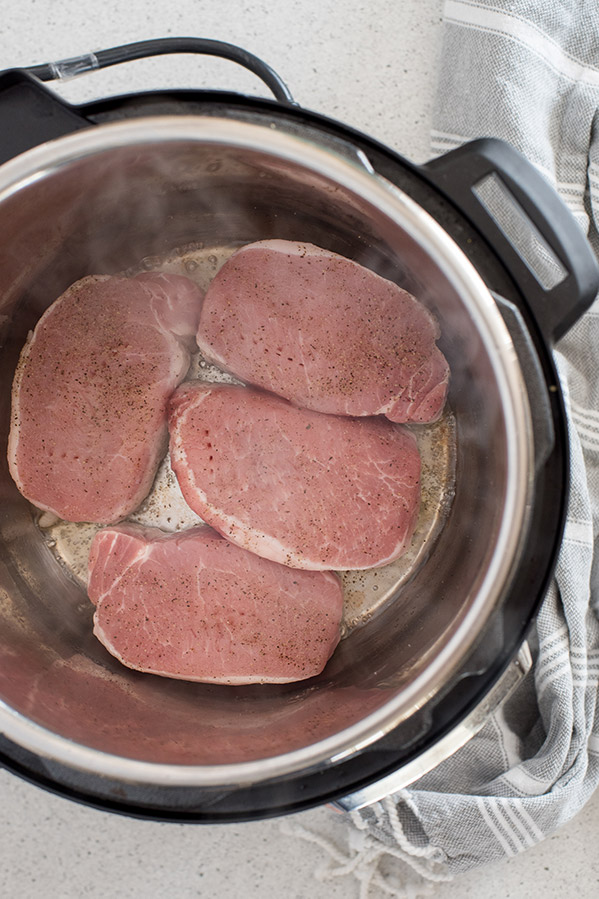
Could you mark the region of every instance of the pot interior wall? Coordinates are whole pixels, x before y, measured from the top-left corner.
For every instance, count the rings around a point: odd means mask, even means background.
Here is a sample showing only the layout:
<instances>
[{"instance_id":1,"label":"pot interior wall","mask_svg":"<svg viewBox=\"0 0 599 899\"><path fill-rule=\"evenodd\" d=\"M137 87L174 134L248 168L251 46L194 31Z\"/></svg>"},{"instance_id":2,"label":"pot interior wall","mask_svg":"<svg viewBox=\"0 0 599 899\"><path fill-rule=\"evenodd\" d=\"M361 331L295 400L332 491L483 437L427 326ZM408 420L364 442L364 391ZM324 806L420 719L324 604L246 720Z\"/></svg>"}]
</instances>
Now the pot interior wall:
<instances>
[{"instance_id":1,"label":"pot interior wall","mask_svg":"<svg viewBox=\"0 0 599 899\"><path fill-rule=\"evenodd\" d=\"M0 458L0 699L22 715L71 740L118 755L147 761L207 765L267 758L307 746L339 732L400 696L449 640L471 607L488 566L502 519L507 475L505 422L493 369L474 325L445 275L414 239L363 200L322 177L260 153L173 141L165 144L104 151L33 181L0 202L0 324L2 339L0 422L2 447L6 447L10 416L10 385L20 349L43 311L70 283L87 274L118 272L190 242L236 245L273 237L305 240L346 255L415 292L437 314L442 330L441 346L452 366L450 402L457 422L456 492L447 523L424 563L391 603L344 639L322 676L299 684L234 687L184 683L126 670L92 636L92 606L81 586L59 565L37 527L35 510L20 496L8 473L5 451Z\"/></svg>"}]
</instances>

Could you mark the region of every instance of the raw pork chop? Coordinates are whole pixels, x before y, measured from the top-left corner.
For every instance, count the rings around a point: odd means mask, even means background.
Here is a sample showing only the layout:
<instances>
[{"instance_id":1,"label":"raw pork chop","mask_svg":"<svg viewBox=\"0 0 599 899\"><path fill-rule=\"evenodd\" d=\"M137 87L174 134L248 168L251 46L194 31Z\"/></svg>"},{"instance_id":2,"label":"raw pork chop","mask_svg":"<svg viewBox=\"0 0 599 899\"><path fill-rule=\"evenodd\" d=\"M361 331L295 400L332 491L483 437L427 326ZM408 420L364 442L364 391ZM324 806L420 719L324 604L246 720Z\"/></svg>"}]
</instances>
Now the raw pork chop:
<instances>
[{"instance_id":1,"label":"raw pork chop","mask_svg":"<svg viewBox=\"0 0 599 899\"><path fill-rule=\"evenodd\" d=\"M12 418L8 449L9 469L21 493L37 506L67 520L106 523L117 521L133 511L148 493L167 442L166 408L169 396L187 372L203 294L187 277L149 272L131 279L92 275L73 284L42 316L21 354L13 384Z\"/></svg>"},{"instance_id":2,"label":"raw pork chop","mask_svg":"<svg viewBox=\"0 0 599 899\"><path fill-rule=\"evenodd\" d=\"M339 640L342 609L342 588L337 576L329 572L297 572L261 558L227 542L207 527L198 526L178 534L167 534L155 528L145 529L131 524L101 530L94 539L90 553L88 594L96 605L94 633L109 651L130 668L185 680L235 684L298 681L320 673Z\"/></svg>"},{"instance_id":3,"label":"raw pork chop","mask_svg":"<svg viewBox=\"0 0 599 899\"><path fill-rule=\"evenodd\" d=\"M422 304L400 287L352 261L312 245L272 239L251 244L236 252L213 279L206 293L197 340L204 357L243 380L281 395L300 406L327 413L357 416L383 414L395 422L430 422L439 418L444 407L449 377L448 364L435 342L440 333L437 323Z\"/></svg>"},{"instance_id":4,"label":"raw pork chop","mask_svg":"<svg viewBox=\"0 0 599 899\"><path fill-rule=\"evenodd\" d=\"M326 415L298 408L271 394L244 387L185 384L173 394L169 419L171 463L186 501L193 510L229 540L261 556L292 567L310 569L365 569L382 565L398 557L408 545L414 529L419 506L420 457L415 440L407 431L381 418L348 418Z\"/></svg>"}]
</instances>

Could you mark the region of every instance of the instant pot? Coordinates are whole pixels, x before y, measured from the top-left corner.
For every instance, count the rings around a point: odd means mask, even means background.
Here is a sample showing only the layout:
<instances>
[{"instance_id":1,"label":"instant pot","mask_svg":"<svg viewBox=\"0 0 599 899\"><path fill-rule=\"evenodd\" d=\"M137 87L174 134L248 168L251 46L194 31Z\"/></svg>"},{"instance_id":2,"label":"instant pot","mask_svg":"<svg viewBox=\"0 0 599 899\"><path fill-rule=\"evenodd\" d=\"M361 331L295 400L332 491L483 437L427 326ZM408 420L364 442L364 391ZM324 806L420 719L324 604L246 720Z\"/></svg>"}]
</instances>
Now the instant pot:
<instances>
[{"instance_id":1,"label":"instant pot","mask_svg":"<svg viewBox=\"0 0 599 899\"><path fill-rule=\"evenodd\" d=\"M12 379L22 345L46 307L80 276L130 271L136 266L158 267L177 248L196 248L215 258L217 250L271 237L307 241L354 259L407 288L432 310L441 327L440 345L452 368L449 401L452 443L437 447L451 462L440 528L421 546L415 566L342 641L322 674L305 682L231 687L175 681L126 669L92 637L92 608L82 583L61 563L34 508L19 494L8 473L5 451L0 462L0 760L6 768L45 788L100 808L145 818L186 822L237 821L287 813L330 801L343 808L358 808L412 782L464 743L530 666L525 636L548 586L560 545L568 496L568 438L562 394L552 358L553 345L587 309L599 289L598 263L579 226L545 179L510 146L492 139L477 140L419 167L364 134L297 106L280 78L260 60L230 45L192 38L141 43L47 65L0 73L0 305L2 446L7 447ZM184 90L131 94L71 107L41 82L164 51L223 55L253 70L274 91L274 101L224 92Z\"/></svg>"}]
</instances>

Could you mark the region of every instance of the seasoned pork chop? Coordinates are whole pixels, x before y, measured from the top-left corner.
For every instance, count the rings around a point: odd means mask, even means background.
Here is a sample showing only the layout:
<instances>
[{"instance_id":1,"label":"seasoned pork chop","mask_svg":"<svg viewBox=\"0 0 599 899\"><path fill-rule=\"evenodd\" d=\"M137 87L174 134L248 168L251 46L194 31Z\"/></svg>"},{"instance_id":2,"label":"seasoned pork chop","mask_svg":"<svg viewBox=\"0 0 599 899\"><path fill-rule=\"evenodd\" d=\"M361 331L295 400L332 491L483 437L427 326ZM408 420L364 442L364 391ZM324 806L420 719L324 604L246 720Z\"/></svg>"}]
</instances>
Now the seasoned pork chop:
<instances>
[{"instance_id":1,"label":"seasoned pork chop","mask_svg":"<svg viewBox=\"0 0 599 899\"><path fill-rule=\"evenodd\" d=\"M13 383L11 427L8 448L9 469L21 493L38 507L69 521L109 523L122 519L139 505L150 489L167 441L166 409L169 396L187 373L202 301L202 293L187 277L149 272L131 279L93 275L76 282L48 308L22 351Z\"/></svg>"},{"instance_id":2,"label":"seasoned pork chop","mask_svg":"<svg viewBox=\"0 0 599 899\"><path fill-rule=\"evenodd\" d=\"M126 524L98 531L90 552L88 594L95 604L94 633L107 649L129 668L175 678L226 684L277 683L306 679L321 672L339 640L342 609L342 591L339 577L329 572L296 572L236 547L203 525L175 535L157 530Z\"/></svg>"},{"instance_id":3,"label":"seasoned pork chop","mask_svg":"<svg viewBox=\"0 0 599 899\"><path fill-rule=\"evenodd\" d=\"M449 376L447 361L435 343L439 335L438 325L425 307L405 290L351 260L309 244L280 240L267 240L245 246L228 260L208 287L196 340L205 358L245 381L281 395L297 405L325 413L361 416L383 414L394 422L430 422L440 418L445 402Z\"/></svg>"},{"instance_id":4,"label":"seasoned pork chop","mask_svg":"<svg viewBox=\"0 0 599 899\"><path fill-rule=\"evenodd\" d=\"M418 514L420 490L420 458L415 439L407 430L382 418L355 418L327 415L299 408L271 394L240 386L220 386L186 383L172 395L169 419L171 463L187 503L199 516L229 540L264 557L292 567L310 569L365 569L383 565L399 556L409 544Z\"/></svg>"}]
</instances>

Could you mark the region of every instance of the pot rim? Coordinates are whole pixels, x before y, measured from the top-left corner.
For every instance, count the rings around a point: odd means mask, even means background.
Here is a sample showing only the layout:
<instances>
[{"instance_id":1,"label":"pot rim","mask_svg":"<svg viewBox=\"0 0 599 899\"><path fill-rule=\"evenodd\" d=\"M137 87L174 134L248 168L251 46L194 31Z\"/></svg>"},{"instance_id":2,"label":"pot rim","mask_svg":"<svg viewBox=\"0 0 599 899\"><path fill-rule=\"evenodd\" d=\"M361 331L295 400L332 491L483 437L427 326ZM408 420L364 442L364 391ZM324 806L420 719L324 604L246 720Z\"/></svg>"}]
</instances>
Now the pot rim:
<instances>
[{"instance_id":1,"label":"pot rim","mask_svg":"<svg viewBox=\"0 0 599 899\"><path fill-rule=\"evenodd\" d=\"M474 601L450 638L420 674L380 709L332 736L284 754L256 760L219 765L187 765L150 762L112 754L77 743L33 722L0 700L0 728L6 736L26 749L84 771L133 782L177 786L215 786L257 783L323 765L333 765L380 739L418 708L425 705L463 661L508 586L526 528L532 480L533 457L531 415L523 377L509 332L482 278L444 229L416 202L373 171L362 153L348 156L304 136L280 130L274 121L270 127L226 118L173 115L151 117L101 125L61 137L26 152L0 167L0 202L70 164L101 153L137 144L142 145L173 142L220 145L270 156L311 170L365 200L415 239L455 289L475 325L488 354L501 400L507 437L506 453L508 472L503 514L491 559Z\"/></svg>"}]
</instances>

